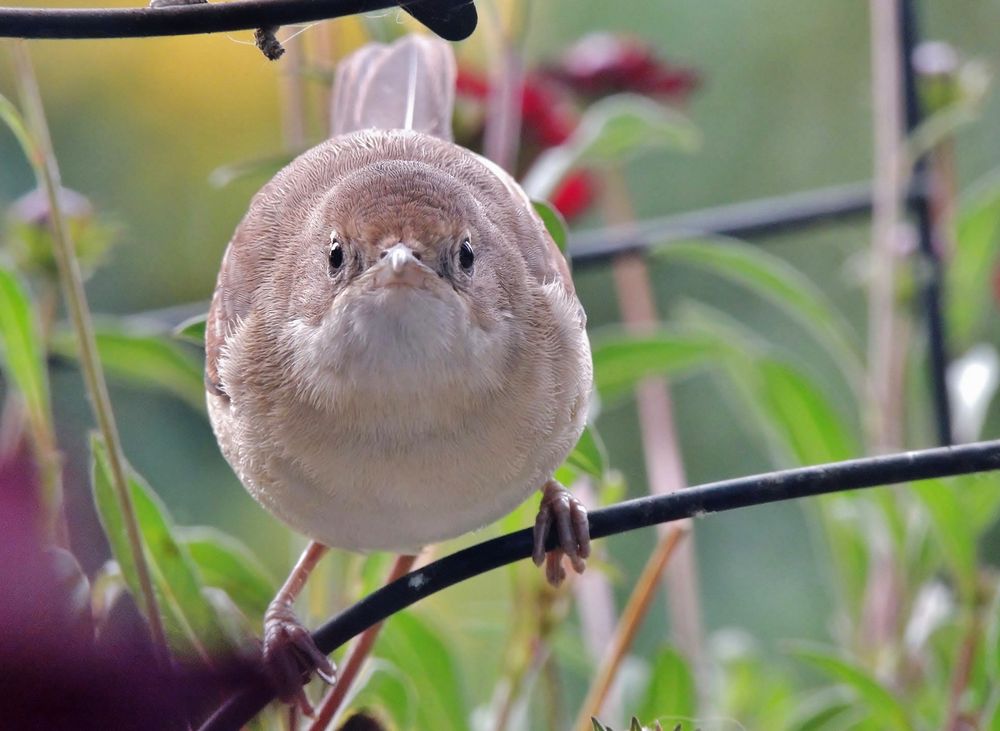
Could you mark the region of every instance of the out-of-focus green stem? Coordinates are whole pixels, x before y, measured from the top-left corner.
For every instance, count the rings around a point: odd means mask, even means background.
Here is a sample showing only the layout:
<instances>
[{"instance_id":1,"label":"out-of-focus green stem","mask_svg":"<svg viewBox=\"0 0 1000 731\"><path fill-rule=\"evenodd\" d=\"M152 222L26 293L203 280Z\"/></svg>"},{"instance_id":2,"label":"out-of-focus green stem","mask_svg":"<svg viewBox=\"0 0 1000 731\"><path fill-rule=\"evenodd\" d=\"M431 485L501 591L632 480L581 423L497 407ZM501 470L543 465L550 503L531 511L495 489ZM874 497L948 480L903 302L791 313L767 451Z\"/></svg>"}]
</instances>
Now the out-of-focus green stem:
<instances>
[{"instance_id":1,"label":"out-of-focus green stem","mask_svg":"<svg viewBox=\"0 0 1000 731\"><path fill-rule=\"evenodd\" d=\"M593 681L573 726L574 731L587 731L592 728L590 719L597 716L623 660L629 649L653 599L657 583L668 562L682 540L690 531L690 522L682 522L670 525L660 537L657 545L647 562L625 607L610 646Z\"/></svg>"},{"instance_id":2,"label":"out-of-focus green stem","mask_svg":"<svg viewBox=\"0 0 1000 731\"><path fill-rule=\"evenodd\" d=\"M17 81L27 123L36 149L31 161L40 185L45 191L48 199L56 262L61 286L76 337L82 374L96 422L107 446L112 479L123 515L124 523L138 574L143 606L146 611L158 657L166 664L166 638L126 477L125 462L102 368L78 262L62 217L57 192L61 182L40 94L28 51L24 41L14 40L13 51Z\"/></svg>"}]
</instances>

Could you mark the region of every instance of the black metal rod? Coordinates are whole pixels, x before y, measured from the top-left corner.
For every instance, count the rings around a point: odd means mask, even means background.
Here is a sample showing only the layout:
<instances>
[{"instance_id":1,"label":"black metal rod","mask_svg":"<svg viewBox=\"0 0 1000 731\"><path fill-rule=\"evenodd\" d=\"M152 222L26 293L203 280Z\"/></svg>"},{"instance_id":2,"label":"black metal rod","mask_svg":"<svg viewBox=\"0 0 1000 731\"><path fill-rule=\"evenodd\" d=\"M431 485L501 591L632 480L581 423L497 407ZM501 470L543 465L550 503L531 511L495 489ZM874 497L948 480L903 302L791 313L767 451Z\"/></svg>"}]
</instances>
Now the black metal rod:
<instances>
[{"instance_id":1,"label":"black metal rod","mask_svg":"<svg viewBox=\"0 0 1000 731\"><path fill-rule=\"evenodd\" d=\"M391 0L236 0L181 6L159 7L77 9L0 7L0 37L66 39L142 37L210 33L303 23L402 6L435 32L449 40L462 40L475 29L476 13L471 0L452 2L437 0L400 2Z\"/></svg>"},{"instance_id":2,"label":"black metal rod","mask_svg":"<svg viewBox=\"0 0 1000 731\"><path fill-rule=\"evenodd\" d=\"M939 443L945 446L952 443L951 409L946 377L948 359L947 338L941 302L943 294L944 270L942 261L936 246L934 228L931 214L929 188L924 186L920 194L909 201L909 205L915 216L918 231L920 264L917 278L921 285L920 299L923 308L928 340L929 374L935 424ZM900 59L907 133L912 133L922 121L922 109L913 61L913 53L918 41L918 29L916 11L912 0L899 0ZM915 175L927 176L927 159L921 157L914 166Z\"/></svg>"},{"instance_id":3,"label":"black metal rod","mask_svg":"<svg viewBox=\"0 0 1000 731\"><path fill-rule=\"evenodd\" d=\"M614 256L633 251L640 251L669 241L696 236L716 235L746 238L784 233L810 225L839 222L870 214L872 207L872 185L865 182L830 187L715 207L574 234L570 236L569 249L575 266L601 263ZM913 200L923 195L923 176L915 176L909 197Z\"/></svg>"},{"instance_id":4,"label":"black metal rod","mask_svg":"<svg viewBox=\"0 0 1000 731\"><path fill-rule=\"evenodd\" d=\"M675 520L787 500L924 479L1000 469L1000 440L952 447L938 448L795 469L723 481L656 496L628 501L590 513L591 537L599 538ZM320 650L328 654L378 622L443 589L509 563L530 557L532 550L532 534L530 528L478 544L434 562L382 588L342 612L318 629L313 636ZM200 731L237 731L275 697L262 678L226 702L202 727Z\"/></svg>"}]
</instances>

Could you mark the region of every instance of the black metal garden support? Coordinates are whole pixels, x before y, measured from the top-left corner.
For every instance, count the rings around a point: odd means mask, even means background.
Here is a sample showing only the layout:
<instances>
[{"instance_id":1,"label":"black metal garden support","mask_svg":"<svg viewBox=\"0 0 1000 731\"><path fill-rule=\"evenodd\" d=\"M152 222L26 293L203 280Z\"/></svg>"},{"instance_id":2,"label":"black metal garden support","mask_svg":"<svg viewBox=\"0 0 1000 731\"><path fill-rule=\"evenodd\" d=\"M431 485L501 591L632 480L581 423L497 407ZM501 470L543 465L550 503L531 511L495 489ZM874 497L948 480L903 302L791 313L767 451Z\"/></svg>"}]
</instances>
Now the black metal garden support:
<instances>
[{"instance_id":1,"label":"black metal garden support","mask_svg":"<svg viewBox=\"0 0 1000 731\"><path fill-rule=\"evenodd\" d=\"M571 235L569 246L574 266L603 264L612 257L634 251L642 251L673 240L702 236L720 236L748 238L793 232L808 226L843 222L870 214L872 207L872 188L869 182L827 187L770 198L743 202L639 221L629 225L598 229ZM924 194L924 177L916 175L908 192L908 201L912 202Z\"/></svg>"},{"instance_id":2,"label":"black metal garden support","mask_svg":"<svg viewBox=\"0 0 1000 731\"><path fill-rule=\"evenodd\" d=\"M944 270L939 250L935 243L934 223L932 219L928 186L923 186L919 193L909 199L909 206L915 216L919 243L919 266L917 279L921 285L920 298L927 330L929 375L936 430L939 444L947 445L952 443L951 409L946 379L948 357L946 332L942 309ZM899 0L899 30L906 129L911 134L922 121L922 106L918 91L913 57L918 41L918 29L916 11L912 0ZM921 157L914 166L914 175L922 177L927 174L927 160Z\"/></svg>"},{"instance_id":3,"label":"black metal garden support","mask_svg":"<svg viewBox=\"0 0 1000 731\"><path fill-rule=\"evenodd\" d=\"M72 9L0 7L0 37L67 39L144 37L212 33L309 22L400 7L443 38L456 41L468 37L477 25L477 11L471 0L281 0L236 0L232 2L219 2L160 7Z\"/></svg>"}]
</instances>

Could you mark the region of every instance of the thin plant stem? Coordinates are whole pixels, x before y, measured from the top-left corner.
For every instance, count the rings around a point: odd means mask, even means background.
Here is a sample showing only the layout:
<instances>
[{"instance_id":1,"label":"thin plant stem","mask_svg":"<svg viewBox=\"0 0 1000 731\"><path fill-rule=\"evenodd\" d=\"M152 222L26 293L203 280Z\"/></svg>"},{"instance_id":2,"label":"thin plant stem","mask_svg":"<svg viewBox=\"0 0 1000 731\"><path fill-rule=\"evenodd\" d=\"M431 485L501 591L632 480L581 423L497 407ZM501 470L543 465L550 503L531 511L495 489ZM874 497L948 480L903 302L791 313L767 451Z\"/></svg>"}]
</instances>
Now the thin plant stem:
<instances>
[{"instance_id":1,"label":"thin plant stem","mask_svg":"<svg viewBox=\"0 0 1000 731\"><path fill-rule=\"evenodd\" d=\"M963 731L970 728L962 713L962 700L967 690L972 675L977 649L980 644L982 632L982 625L978 607L974 607L969 610L968 625L960 640L959 652L950 684L947 715L947 720L943 727L943 731Z\"/></svg>"},{"instance_id":2,"label":"thin plant stem","mask_svg":"<svg viewBox=\"0 0 1000 731\"><path fill-rule=\"evenodd\" d=\"M903 106L898 24L898 0L870 0L870 46L873 147L874 166L868 299L868 363L866 398L867 446L870 454L881 454L893 451L902 445L903 387L906 350L902 342L907 330L896 306L896 263L902 250L904 185ZM901 596L904 590L897 562L892 555L889 542L876 535L870 542L870 570L863 597L859 641L867 649L882 648L898 633Z\"/></svg>"},{"instance_id":3,"label":"thin plant stem","mask_svg":"<svg viewBox=\"0 0 1000 731\"><path fill-rule=\"evenodd\" d=\"M613 639L599 670L589 689L573 727L574 731L589 731L592 727L591 718L597 716L623 660L629 649L654 597L659 578L681 541L690 531L688 522L670 526L660 538L654 551L648 560L624 609Z\"/></svg>"},{"instance_id":4,"label":"thin plant stem","mask_svg":"<svg viewBox=\"0 0 1000 731\"><path fill-rule=\"evenodd\" d=\"M901 384L896 376L899 370L895 362L898 324L895 303L896 260L899 251L904 192L903 177L903 109L897 17L897 0L871 0L871 38L874 166L868 325L868 433L869 451L876 454L891 451L901 445Z\"/></svg>"},{"instance_id":5,"label":"thin plant stem","mask_svg":"<svg viewBox=\"0 0 1000 731\"><path fill-rule=\"evenodd\" d=\"M522 633L526 640L524 650L512 640L508 645L517 654L510 664L510 670L503 679L498 702L492 704L498 708L493 721L493 731L506 731L520 700L531 692L544 667L552 662L551 637L566 615L567 586L553 587L541 581L536 572L531 578L529 585L535 587L530 598L519 605L520 613L528 625L527 631ZM514 596L523 596L527 591L525 582L514 579ZM547 705L551 716L558 711L550 696ZM580 577L573 577L574 583ZM550 728L558 728L550 724Z\"/></svg>"},{"instance_id":6,"label":"thin plant stem","mask_svg":"<svg viewBox=\"0 0 1000 731\"><path fill-rule=\"evenodd\" d=\"M46 192L50 209L55 257L61 286L76 337L82 374L94 416L107 447L112 481L122 514L126 533L137 571L142 603L148 619L157 657L164 667L169 667L166 637L126 476L125 461L104 375L98 354L95 337L78 261L63 220L57 193L61 182L37 82L26 45L23 41L13 41L13 52L17 81L28 124L38 150L38 158L32 161L40 185Z\"/></svg>"},{"instance_id":7,"label":"thin plant stem","mask_svg":"<svg viewBox=\"0 0 1000 731\"><path fill-rule=\"evenodd\" d=\"M362 666L370 654L383 623L379 623L364 631L352 647L350 652L338 674L337 681L323 700L313 722L309 727L309 731L324 731L338 712ZM396 558L385 583L397 580L411 570L417 559L416 555L401 554Z\"/></svg>"},{"instance_id":8,"label":"thin plant stem","mask_svg":"<svg viewBox=\"0 0 1000 731\"><path fill-rule=\"evenodd\" d=\"M665 378L649 378L640 383L635 392L650 494L664 494L685 488L687 484L668 382ZM693 540L681 547L677 560L665 574L673 637L677 645L696 670L696 676L701 677L701 627L696 564ZM626 328L637 333L655 327L658 319L648 266L640 253L617 256L612 265L620 311ZM611 169L605 179L605 208L607 217L615 224L626 225L635 219L625 180L620 169Z\"/></svg>"}]
</instances>

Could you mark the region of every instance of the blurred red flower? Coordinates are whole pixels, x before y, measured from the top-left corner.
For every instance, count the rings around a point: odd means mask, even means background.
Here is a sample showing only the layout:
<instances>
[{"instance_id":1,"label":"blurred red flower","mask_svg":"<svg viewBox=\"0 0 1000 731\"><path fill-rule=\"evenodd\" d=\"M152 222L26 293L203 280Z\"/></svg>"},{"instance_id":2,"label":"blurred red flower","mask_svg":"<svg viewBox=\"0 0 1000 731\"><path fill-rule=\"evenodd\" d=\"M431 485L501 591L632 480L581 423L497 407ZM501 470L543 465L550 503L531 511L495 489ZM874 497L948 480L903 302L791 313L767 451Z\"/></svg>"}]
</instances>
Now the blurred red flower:
<instances>
[{"instance_id":1,"label":"blurred red flower","mask_svg":"<svg viewBox=\"0 0 1000 731\"><path fill-rule=\"evenodd\" d=\"M696 71L687 67L673 65L658 57L648 45L636 38L605 33L597 33L583 37L568 49L557 63L547 67L546 74L560 81L581 95L596 97L628 91L682 103L699 84L700 78Z\"/></svg>"},{"instance_id":2,"label":"blurred red flower","mask_svg":"<svg viewBox=\"0 0 1000 731\"><path fill-rule=\"evenodd\" d=\"M142 729L153 730L186 728L186 720L205 716L219 698L258 678L255 665L235 658L219 658L215 666L177 666L168 670L159 668L146 628L130 600L120 602L96 639L91 619L89 585L74 557L67 550L43 545L39 530L38 475L25 444L0 456L0 631L0 725L4 731Z\"/></svg>"},{"instance_id":3,"label":"blurred red flower","mask_svg":"<svg viewBox=\"0 0 1000 731\"><path fill-rule=\"evenodd\" d=\"M569 48L559 61L542 69L526 72L521 93L522 137L517 176L527 170L542 151L565 143L577 127L581 114L581 97L591 100L596 97L627 91L683 102L700 81L697 73L691 69L672 65L656 57L650 48L635 39L607 34L593 34L585 37ZM599 182L597 177L585 170L576 170L567 175L550 197L555 208L568 220L585 213L596 199ZM490 93L490 82L485 74L468 68L459 68L456 87L459 97L484 105ZM482 133L482 117L477 117L476 127L464 142L473 148Z\"/></svg>"}]
</instances>

